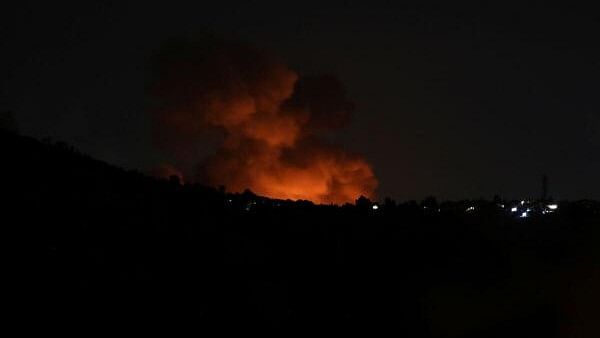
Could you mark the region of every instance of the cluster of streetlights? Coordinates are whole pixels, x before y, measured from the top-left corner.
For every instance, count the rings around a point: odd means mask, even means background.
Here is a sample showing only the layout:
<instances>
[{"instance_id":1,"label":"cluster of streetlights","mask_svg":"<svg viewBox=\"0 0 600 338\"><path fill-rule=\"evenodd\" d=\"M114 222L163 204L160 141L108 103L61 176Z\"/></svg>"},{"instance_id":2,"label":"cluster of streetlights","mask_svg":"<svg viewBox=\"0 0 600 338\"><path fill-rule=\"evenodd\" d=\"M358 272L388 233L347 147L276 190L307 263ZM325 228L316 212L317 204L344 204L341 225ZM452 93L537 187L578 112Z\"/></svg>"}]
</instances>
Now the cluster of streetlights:
<instances>
[{"instance_id":1,"label":"cluster of streetlights","mask_svg":"<svg viewBox=\"0 0 600 338\"><path fill-rule=\"evenodd\" d=\"M532 213L538 212L542 214L542 215L546 215L554 212L558 210L558 204L547 204L539 203L535 205L528 201L522 200L519 204L511 207L510 212L516 215L521 218L526 218L532 215Z\"/></svg>"}]
</instances>

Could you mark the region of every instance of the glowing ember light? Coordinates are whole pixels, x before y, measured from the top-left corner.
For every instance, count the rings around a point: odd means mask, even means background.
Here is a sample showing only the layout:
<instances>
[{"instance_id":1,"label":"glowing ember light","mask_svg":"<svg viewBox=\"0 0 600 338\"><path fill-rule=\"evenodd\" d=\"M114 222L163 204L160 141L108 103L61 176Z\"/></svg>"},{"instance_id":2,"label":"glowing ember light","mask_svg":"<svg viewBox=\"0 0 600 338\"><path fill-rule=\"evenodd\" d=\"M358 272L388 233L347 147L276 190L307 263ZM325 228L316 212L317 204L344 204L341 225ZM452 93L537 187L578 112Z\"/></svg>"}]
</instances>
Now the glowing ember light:
<instances>
[{"instance_id":1,"label":"glowing ember light","mask_svg":"<svg viewBox=\"0 0 600 338\"><path fill-rule=\"evenodd\" d=\"M554 210L558 209L558 205L556 204L549 204L547 207L552 210Z\"/></svg>"},{"instance_id":2,"label":"glowing ember light","mask_svg":"<svg viewBox=\"0 0 600 338\"><path fill-rule=\"evenodd\" d=\"M372 206L373 211L374 210L378 210L379 208L379 206L375 204L375 205Z\"/></svg>"},{"instance_id":3,"label":"glowing ember light","mask_svg":"<svg viewBox=\"0 0 600 338\"><path fill-rule=\"evenodd\" d=\"M518 208L516 207L512 207L511 210L511 212L517 212L518 210Z\"/></svg>"}]
</instances>

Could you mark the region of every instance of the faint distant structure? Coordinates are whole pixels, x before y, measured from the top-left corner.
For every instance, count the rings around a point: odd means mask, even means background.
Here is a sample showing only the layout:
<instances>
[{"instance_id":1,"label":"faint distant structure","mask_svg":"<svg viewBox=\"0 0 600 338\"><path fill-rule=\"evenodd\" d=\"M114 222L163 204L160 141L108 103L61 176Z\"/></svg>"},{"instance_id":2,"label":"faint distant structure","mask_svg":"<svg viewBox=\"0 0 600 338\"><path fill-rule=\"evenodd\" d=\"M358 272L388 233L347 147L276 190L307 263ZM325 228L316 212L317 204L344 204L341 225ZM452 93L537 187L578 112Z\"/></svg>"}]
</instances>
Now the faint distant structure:
<instances>
[{"instance_id":1,"label":"faint distant structure","mask_svg":"<svg viewBox=\"0 0 600 338\"><path fill-rule=\"evenodd\" d=\"M0 130L14 133L18 133L18 128L16 120L13 115L12 111L3 111L5 112L0 112Z\"/></svg>"},{"instance_id":2,"label":"faint distant structure","mask_svg":"<svg viewBox=\"0 0 600 338\"><path fill-rule=\"evenodd\" d=\"M547 201L548 197L548 178L546 174L543 174L542 177L542 183L541 200L543 201Z\"/></svg>"}]
</instances>

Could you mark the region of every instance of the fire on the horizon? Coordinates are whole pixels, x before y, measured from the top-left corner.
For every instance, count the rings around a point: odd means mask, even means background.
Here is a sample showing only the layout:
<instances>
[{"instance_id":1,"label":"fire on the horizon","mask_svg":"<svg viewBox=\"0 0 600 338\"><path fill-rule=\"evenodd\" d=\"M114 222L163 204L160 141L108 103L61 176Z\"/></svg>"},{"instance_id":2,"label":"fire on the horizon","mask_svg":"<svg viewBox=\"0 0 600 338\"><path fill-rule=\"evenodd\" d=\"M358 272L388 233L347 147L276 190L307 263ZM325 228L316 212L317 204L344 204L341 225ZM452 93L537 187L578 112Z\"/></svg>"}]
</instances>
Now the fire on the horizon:
<instances>
[{"instance_id":1,"label":"fire on the horizon","mask_svg":"<svg viewBox=\"0 0 600 338\"><path fill-rule=\"evenodd\" d=\"M216 152L207 158L195 160L195 168L178 168L200 182L212 185L224 185L228 191L237 192L249 189L258 194L274 198L311 200L317 203L341 203L352 202L361 195L373 198L377 182L371 166L362 156L348 153L339 147L328 144L321 139L324 133L344 126L349 119L353 104L348 100L344 89L336 78L328 76L302 78L280 61L256 49L245 46L221 45L217 47L194 46L189 44L178 44L166 49L159 60L158 77L153 92L162 102L154 114L161 143L178 158L187 156L197 137L211 129L222 131L223 138ZM191 163L188 158L178 163Z\"/></svg>"}]
</instances>

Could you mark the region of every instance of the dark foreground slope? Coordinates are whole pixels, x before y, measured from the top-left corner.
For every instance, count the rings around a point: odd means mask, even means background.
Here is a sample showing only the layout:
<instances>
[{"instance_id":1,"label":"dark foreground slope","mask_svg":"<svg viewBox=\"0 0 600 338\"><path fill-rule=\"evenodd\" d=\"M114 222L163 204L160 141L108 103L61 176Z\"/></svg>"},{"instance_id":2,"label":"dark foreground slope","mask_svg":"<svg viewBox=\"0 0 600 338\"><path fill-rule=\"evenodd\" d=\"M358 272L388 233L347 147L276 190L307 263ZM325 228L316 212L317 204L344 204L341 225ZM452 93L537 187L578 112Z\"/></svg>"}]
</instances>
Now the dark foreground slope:
<instances>
[{"instance_id":1,"label":"dark foreground slope","mask_svg":"<svg viewBox=\"0 0 600 338\"><path fill-rule=\"evenodd\" d=\"M133 330L150 329L239 332L268 328L287 334L356 333L375 334L389 331L412 337L597 337L598 290L600 279L600 216L590 204L563 204L560 212L545 218L515 219L489 206L468 214L452 209L436 212L410 205L383 207L376 211L364 206L332 207L263 199L250 194L228 195L214 189L154 179L108 165L75 152L67 146L9 134L0 134L2 209L2 243L7 261L3 270L6 319L21 328L83 327L83 334L124 324Z\"/></svg>"}]
</instances>

